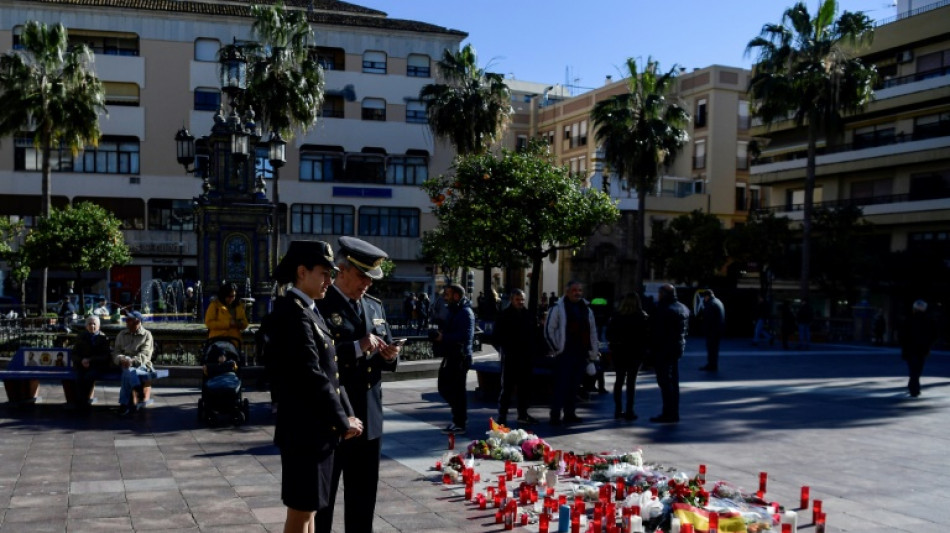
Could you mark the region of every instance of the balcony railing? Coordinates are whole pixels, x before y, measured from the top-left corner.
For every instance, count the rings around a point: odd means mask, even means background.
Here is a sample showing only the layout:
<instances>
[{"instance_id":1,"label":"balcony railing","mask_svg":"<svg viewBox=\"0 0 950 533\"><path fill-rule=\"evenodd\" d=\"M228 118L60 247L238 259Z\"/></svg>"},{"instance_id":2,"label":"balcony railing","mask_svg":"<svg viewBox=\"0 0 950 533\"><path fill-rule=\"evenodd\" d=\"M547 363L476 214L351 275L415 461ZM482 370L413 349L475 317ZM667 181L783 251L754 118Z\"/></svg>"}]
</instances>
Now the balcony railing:
<instances>
[{"instance_id":1,"label":"balcony railing","mask_svg":"<svg viewBox=\"0 0 950 533\"><path fill-rule=\"evenodd\" d=\"M934 191L926 194L899 194L852 198L815 202L815 208L832 208L853 206L862 207L872 205L881 205L908 202L950 198L950 191ZM755 209L757 213L786 213L802 211L804 207L803 203L766 207Z\"/></svg>"},{"instance_id":2,"label":"balcony railing","mask_svg":"<svg viewBox=\"0 0 950 533\"><path fill-rule=\"evenodd\" d=\"M854 143L848 143L838 144L832 147L816 147L816 156L854 151L865 149L898 144L906 142L923 140L938 137L950 136L950 125L941 124L937 126L918 127L916 131L908 135L903 132L893 136L884 136L871 139L860 139ZM779 156L767 157L759 157L753 160L753 166L770 164L778 162L802 159L807 158L807 150L803 149L799 151L784 153Z\"/></svg>"},{"instance_id":3,"label":"balcony railing","mask_svg":"<svg viewBox=\"0 0 950 533\"><path fill-rule=\"evenodd\" d=\"M875 27L879 27L921 14L950 4L950 0L943 0L912 10L911 10L896 16L878 20L874 22Z\"/></svg>"},{"instance_id":4,"label":"balcony railing","mask_svg":"<svg viewBox=\"0 0 950 533\"><path fill-rule=\"evenodd\" d=\"M912 74L905 76L884 79L879 81L873 89L878 90L894 87L938 77L945 76L950 74L950 67L943 67L941 68Z\"/></svg>"}]
</instances>

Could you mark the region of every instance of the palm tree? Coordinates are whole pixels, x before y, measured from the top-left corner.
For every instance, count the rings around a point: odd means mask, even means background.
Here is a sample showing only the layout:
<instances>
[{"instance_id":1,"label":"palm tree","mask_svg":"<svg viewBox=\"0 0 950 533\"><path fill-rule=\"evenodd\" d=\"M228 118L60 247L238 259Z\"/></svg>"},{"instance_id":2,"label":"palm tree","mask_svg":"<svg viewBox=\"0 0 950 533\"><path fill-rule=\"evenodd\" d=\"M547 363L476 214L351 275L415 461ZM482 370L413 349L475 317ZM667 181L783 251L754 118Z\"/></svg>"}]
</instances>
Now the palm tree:
<instances>
[{"instance_id":1,"label":"palm tree","mask_svg":"<svg viewBox=\"0 0 950 533\"><path fill-rule=\"evenodd\" d=\"M439 71L445 80L445 84L431 84L424 86L420 92L420 98L425 105L429 124L436 136L451 142L458 155L479 154L486 153L504 130L511 112L510 92L501 74L487 72L478 67L476 53L470 43L456 53L446 49L438 65Z\"/></svg>"},{"instance_id":2,"label":"palm tree","mask_svg":"<svg viewBox=\"0 0 950 533\"><path fill-rule=\"evenodd\" d=\"M41 217L48 217L51 209L51 150L54 145L68 147L74 156L87 145L97 146L100 137L99 112L105 112L103 86L91 69L93 54L85 44L70 45L66 28L61 23L51 26L31 20L24 25L20 38L21 49L9 52L0 57L0 135L4 136L32 130L34 144L42 154ZM41 289L41 312L46 312L47 270L43 268Z\"/></svg>"},{"instance_id":3,"label":"palm tree","mask_svg":"<svg viewBox=\"0 0 950 533\"><path fill-rule=\"evenodd\" d=\"M862 12L844 12L836 20L837 4L836 0L822 0L813 18L802 1L785 11L779 24L765 24L759 36L748 42L746 53L757 50L757 58L750 84L750 94L754 100L753 111L767 125L793 117L799 127L807 125L807 153L802 230L802 259L800 289L801 299L808 299L810 279L811 239L815 183L816 147L820 135L831 136L841 130L842 114L861 110L873 97L872 85L877 75L874 67L865 65L851 53L859 47L868 44L873 37L872 21Z\"/></svg>"},{"instance_id":4,"label":"palm tree","mask_svg":"<svg viewBox=\"0 0 950 533\"><path fill-rule=\"evenodd\" d=\"M236 44L222 49L222 54L228 54L228 48L237 47L249 59L248 88L238 106L242 111L253 110L263 127L263 131L267 131L283 140L290 139L299 131L305 133L315 126L320 115L324 99L324 73L311 46L313 32L303 11L287 10L281 3L274 5L253 5L251 11L254 21L252 29L256 42ZM279 170L275 168L273 174L273 200L275 207L273 218L273 261L276 266L279 250Z\"/></svg>"},{"instance_id":5,"label":"palm tree","mask_svg":"<svg viewBox=\"0 0 950 533\"><path fill-rule=\"evenodd\" d=\"M428 122L436 136L449 142L455 149L458 156L486 154L503 132L508 122L511 112L510 92L501 74L487 72L477 66L477 53L469 43L459 51L444 50L443 58L436 64L445 83L430 84L423 87L420 92L420 98L426 107ZM483 266L483 286L487 292L491 286L491 265L487 264Z\"/></svg>"},{"instance_id":6,"label":"palm tree","mask_svg":"<svg viewBox=\"0 0 950 533\"><path fill-rule=\"evenodd\" d=\"M656 188L661 165L670 163L689 139L685 127L689 120L688 112L669 97L675 86L676 67L662 74L658 63L650 57L641 73L635 59L629 58L626 63L628 92L596 103L591 113L592 122L596 130L596 138L603 148L605 161L621 180L632 181L638 196L638 225L636 239L637 264L634 282L637 291L642 291L645 260L645 197Z\"/></svg>"}]
</instances>

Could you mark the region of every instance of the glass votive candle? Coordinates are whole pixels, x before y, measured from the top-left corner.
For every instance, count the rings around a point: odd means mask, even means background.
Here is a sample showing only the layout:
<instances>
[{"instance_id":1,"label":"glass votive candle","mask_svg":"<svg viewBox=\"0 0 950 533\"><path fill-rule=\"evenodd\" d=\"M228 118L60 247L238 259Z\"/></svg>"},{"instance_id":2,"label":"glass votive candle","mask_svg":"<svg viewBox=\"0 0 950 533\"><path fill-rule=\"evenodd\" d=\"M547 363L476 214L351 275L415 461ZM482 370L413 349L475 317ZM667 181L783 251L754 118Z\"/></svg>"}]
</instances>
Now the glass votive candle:
<instances>
[{"instance_id":1,"label":"glass votive candle","mask_svg":"<svg viewBox=\"0 0 950 533\"><path fill-rule=\"evenodd\" d=\"M813 524L817 524L818 515L822 513L822 500L816 499L813 501L812 512L813 510L812 521Z\"/></svg>"},{"instance_id":2,"label":"glass votive candle","mask_svg":"<svg viewBox=\"0 0 950 533\"><path fill-rule=\"evenodd\" d=\"M539 533L549 533L550 519L547 513L540 513L539 518L538 527Z\"/></svg>"},{"instance_id":3,"label":"glass votive candle","mask_svg":"<svg viewBox=\"0 0 950 533\"><path fill-rule=\"evenodd\" d=\"M810 491L809 486L801 486L800 503L800 509L806 509L809 507Z\"/></svg>"},{"instance_id":4,"label":"glass votive candle","mask_svg":"<svg viewBox=\"0 0 950 533\"><path fill-rule=\"evenodd\" d=\"M767 472L759 472L759 492L763 493L767 492L767 480L768 476Z\"/></svg>"}]
</instances>

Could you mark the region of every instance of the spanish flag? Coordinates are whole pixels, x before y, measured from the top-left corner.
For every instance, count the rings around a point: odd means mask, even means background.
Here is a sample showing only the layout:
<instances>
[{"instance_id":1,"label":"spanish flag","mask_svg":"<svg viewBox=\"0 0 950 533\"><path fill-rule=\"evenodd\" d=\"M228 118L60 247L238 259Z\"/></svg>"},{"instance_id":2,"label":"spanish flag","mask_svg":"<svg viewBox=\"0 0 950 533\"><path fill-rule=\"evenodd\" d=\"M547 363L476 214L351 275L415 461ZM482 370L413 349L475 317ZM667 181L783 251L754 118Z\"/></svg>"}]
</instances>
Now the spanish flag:
<instances>
[{"instance_id":1,"label":"spanish flag","mask_svg":"<svg viewBox=\"0 0 950 533\"><path fill-rule=\"evenodd\" d=\"M509 428L504 425L496 423L493 418L490 418L490 431L499 431L503 433L507 433L510 432L510 428Z\"/></svg>"},{"instance_id":2,"label":"spanish flag","mask_svg":"<svg viewBox=\"0 0 950 533\"><path fill-rule=\"evenodd\" d=\"M710 512L700 508L695 507L685 503L674 503L672 507L674 516L679 519L681 523L690 523L693 527L695 533L709 533L709 516ZM738 512L718 513L719 519L717 533L747 533L745 521Z\"/></svg>"}]
</instances>

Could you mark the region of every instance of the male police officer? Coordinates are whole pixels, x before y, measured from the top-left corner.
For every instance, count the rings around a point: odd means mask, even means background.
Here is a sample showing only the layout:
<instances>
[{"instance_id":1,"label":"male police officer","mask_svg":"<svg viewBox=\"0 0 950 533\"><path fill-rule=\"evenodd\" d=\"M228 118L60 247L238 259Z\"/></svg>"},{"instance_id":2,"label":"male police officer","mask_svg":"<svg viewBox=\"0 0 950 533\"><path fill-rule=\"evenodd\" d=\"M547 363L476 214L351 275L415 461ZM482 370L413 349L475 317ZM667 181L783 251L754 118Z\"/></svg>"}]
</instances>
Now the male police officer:
<instances>
[{"instance_id":1,"label":"male police officer","mask_svg":"<svg viewBox=\"0 0 950 533\"><path fill-rule=\"evenodd\" d=\"M400 348L393 341L381 301L365 293L374 281L384 277L380 265L389 256L374 245L354 237L341 237L337 264L340 271L324 299L317 301L317 306L331 331L335 344L341 383L349 396L355 416L364 422L362 436L342 442L336 453L331 497L335 499L342 471L345 488L344 515L345 530L349 533L372 531L377 489L383 427L381 371L395 371ZM318 513L316 517L316 531L329 533L332 528L333 514L331 506L329 512Z\"/></svg>"}]
</instances>

